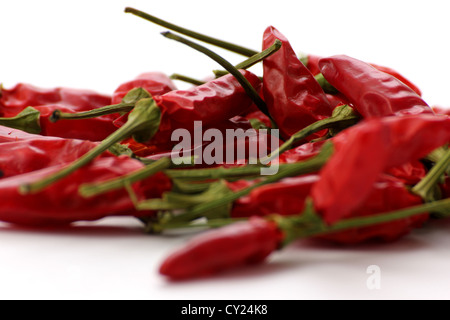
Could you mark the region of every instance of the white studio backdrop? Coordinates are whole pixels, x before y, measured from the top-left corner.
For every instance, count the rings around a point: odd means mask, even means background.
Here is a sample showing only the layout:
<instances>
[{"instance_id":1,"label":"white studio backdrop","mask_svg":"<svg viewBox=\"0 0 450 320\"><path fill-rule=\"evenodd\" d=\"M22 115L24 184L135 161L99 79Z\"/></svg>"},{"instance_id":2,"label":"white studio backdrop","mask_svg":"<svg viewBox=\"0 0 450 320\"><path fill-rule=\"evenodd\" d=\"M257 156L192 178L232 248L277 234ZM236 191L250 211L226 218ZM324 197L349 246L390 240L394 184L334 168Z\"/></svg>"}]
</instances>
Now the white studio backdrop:
<instances>
[{"instance_id":1,"label":"white studio backdrop","mask_svg":"<svg viewBox=\"0 0 450 320\"><path fill-rule=\"evenodd\" d=\"M208 77L219 65L192 49L159 35L166 29L124 12L125 6L133 7L178 25L260 51L263 31L271 24L287 37L296 51L320 55L346 54L365 61L387 66L397 70L418 86L428 104L450 107L448 88L450 70L448 36L450 27L446 1L437 0L421 1L349 1L291 1L243 0L213 1L90 0L66 1L47 0L33 1L18 0L12 1L0 0L0 83L9 88L21 81L43 87L68 87L90 89L110 95L119 84L147 71L184 74L196 78ZM401 241L387 246L362 246L355 248L323 247L309 243L302 243L274 256L268 264L213 279L177 284L168 283L157 274L158 264L165 255L183 242L185 238L167 237L151 237L142 234L139 223L134 220L113 219L94 223L66 232L50 232L12 228L0 224L0 298L89 299L330 299L450 298L447 288L450 284L446 271L450 265L447 253L450 241L448 222L417 232ZM382 273L381 290L370 290L367 284L368 266L380 266ZM208 46L234 64L244 60L241 56Z\"/></svg>"}]
</instances>

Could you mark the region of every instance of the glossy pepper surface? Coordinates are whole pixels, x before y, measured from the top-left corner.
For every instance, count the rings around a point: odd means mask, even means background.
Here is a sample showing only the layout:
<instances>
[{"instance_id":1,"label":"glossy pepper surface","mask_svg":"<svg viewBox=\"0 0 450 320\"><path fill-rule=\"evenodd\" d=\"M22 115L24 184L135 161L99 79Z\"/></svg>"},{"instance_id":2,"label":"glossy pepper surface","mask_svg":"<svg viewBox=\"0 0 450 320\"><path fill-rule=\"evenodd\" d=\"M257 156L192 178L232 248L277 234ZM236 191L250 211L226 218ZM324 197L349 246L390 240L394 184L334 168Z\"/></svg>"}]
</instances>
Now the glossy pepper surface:
<instances>
[{"instance_id":1,"label":"glossy pepper surface","mask_svg":"<svg viewBox=\"0 0 450 320\"><path fill-rule=\"evenodd\" d=\"M354 58L344 55L339 55L320 59L319 66L321 72L328 82L347 98L358 112L365 118L380 117L397 115L398 116L406 115L433 114L432 110L428 105L415 91L393 76L377 69L369 64Z\"/></svg>"},{"instance_id":2,"label":"glossy pepper surface","mask_svg":"<svg viewBox=\"0 0 450 320\"><path fill-rule=\"evenodd\" d=\"M275 53L263 60L263 87L264 99L270 114L279 128L282 137L287 138L298 131L312 123L330 116L332 112L332 108L322 88L304 64L299 60L286 37L273 27L268 27L264 34L263 45L263 49L266 49L273 44L276 39L282 41L282 47Z\"/></svg>"},{"instance_id":3,"label":"glossy pepper surface","mask_svg":"<svg viewBox=\"0 0 450 320\"><path fill-rule=\"evenodd\" d=\"M351 211L359 207L364 201L380 174L391 168L410 162L419 160L427 155L432 151L444 145L450 141L450 122L448 118L431 115L390 117L367 120L343 131L333 138L333 143L335 150L333 154L321 171L319 180L313 187L311 192L316 209L328 223L333 223L349 215Z\"/></svg>"},{"instance_id":4,"label":"glossy pepper surface","mask_svg":"<svg viewBox=\"0 0 450 320\"><path fill-rule=\"evenodd\" d=\"M166 258L160 267L160 273L174 280L178 280L195 277L201 277L210 275L231 268L251 264L259 263L274 251L279 248L283 235L275 223L258 217L252 217L248 221L231 225L199 235L190 240L188 244L179 250L174 252Z\"/></svg>"}]
</instances>

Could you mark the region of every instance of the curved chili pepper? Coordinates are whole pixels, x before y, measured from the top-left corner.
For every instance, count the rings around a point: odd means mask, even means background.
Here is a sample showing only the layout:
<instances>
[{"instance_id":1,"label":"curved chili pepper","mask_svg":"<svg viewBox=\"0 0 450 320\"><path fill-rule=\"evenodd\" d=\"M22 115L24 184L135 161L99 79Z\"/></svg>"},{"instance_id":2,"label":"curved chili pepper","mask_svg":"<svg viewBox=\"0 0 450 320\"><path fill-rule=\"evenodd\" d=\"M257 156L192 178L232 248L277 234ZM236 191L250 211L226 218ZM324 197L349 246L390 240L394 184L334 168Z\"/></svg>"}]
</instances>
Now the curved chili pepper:
<instances>
[{"instance_id":1,"label":"curved chili pepper","mask_svg":"<svg viewBox=\"0 0 450 320\"><path fill-rule=\"evenodd\" d=\"M318 174L309 174L309 175L287 178L271 184L262 186L253 190L247 195L240 198L234 202L230 214L231 218L241 218L253 216L268 216L273 214L286 215L296 215L304 211L305 202L309 195L312 187L319 179ZM227 185L233 192L241 189L247 187L250 182L241 180L236 182L228 182Z\"/></svg>"},{"instance_id":2,"label":"curved chili pepper","mask_svg":"<svg viewBox=\"0 0 450 320\"><path fill-rule=\"evenodd\" d=\"M130 81L123 83L117 87L112 96L112 100L111 104L119 104L122 100L125 95L131 90L135 88L142 88L149 92L152 95L161 95L171 91L177 89L171 78L165 74L161 72L147 72L139 75L134 79Z\"/></svg>"},{"instance_id":3,"label":"curved chili pepper","mask_svg":"<svg viewBox=\"0 0 450 320\"><path fill-rule=\"evenodd\" d=\"M0 220L6 222L17 224L39 226L65 225L78 221L91 221L114 215L128 215L132 216L151 215L152 212L136 211L133 203L125 190L112 191L95 197L85 198L78 194L78 189L81 184L105 181L115 178L142 168L143 164L138 161L125 156L118 157L113 156L98 158L89 165L82 168L69 177L61 180L41 192L25 195L18 192L21 183L31 183L47 175L60 170L63 165L57 165L3 179L0 179L0 191L2 198L0 205ZM166 176L156 175L149 180L133 185L134 190L140 197L147 197L155 193L164 186L168 186Z\"/></svg>"},{"instance_id":4,"label":"curved chili pepper","mask_svg":"<svg viewBox=\"0 0 450 320\"><path fill-rule=\"evenodd\" d=\"M161 265L159 270L161 274L175 280L207 276L223 270L239 266L259 263L274 251L279 248L283 236L276 223L256 217L252 217L248 222L242 223L238 223L205 233L193 238L186 246L168 256Z\"/></svg>"},{"instance_id":5,"label":"curved chili pepper","mask_svg":"<svg viewBox=\"0 0 450 320\"><path fill-rule=\"evenodd\" d=\"M95 147L97 143L85 140L65 139L55 138L47 139L43 139L38 135L31 137L29 139L6 142L1 144L0 153L0 170L3 174L1 178L5 178L49 167L61 165L73 161Z\"/></svg>"},{"instance_id":6,"label":"curved chili pepper","mask_svg":"<svg viewBox=\"0 0 450 320\"><path fill-rule=\"evenodd\" d=\"M0 116L8 118L15 116L27 107L32 106L53 105L57 104L61 106L66 107L78 112L93 109L111 104L111 96L97 93L91 90L76 89L60 87L48 89L41 88L25 83L19 83L11 89L2 88L0 92Z\"/></svg>"},{"instance_id":7,"label":"curved chili pepper","mask_svg":"<svg viewBox=\"0 0 450 320\"><path fill-rule=\"evenodd\" d=\"M423 200L418 196L412 194L406 187L403 181L387 175L382 175L378 181L372 187L370 193L367 198L361 206L355 210L349 212L346 218L369 216L422 204ZM413 229L422 226L429 218L429 214L425 213L420 215L415 215L404 219L400 219L380 224L331 233L318 237L318 238L342 244L355 244L365 242L370 240L393 241L407 234Z\"/></svg>"},{"instance_id":8,"label":"curved chili pepper","mask_svg":"<svg viewBox=\"0 0 450 320\"><path fill-rule=\"evenodd\" d=\"M319 62L319 67L323 75L329 83L345 96L359 113L365 118L380 117L398 115L433 114L433 112L426 102L413 90L395 77L383 72L364 62L344 55L338 55L332 57L322 58Z\"/></svg>"},{"instance_id":9,"label":"curved chili pepper","mask_svg":"<svg viewBox=\"0 0 450 320\"><path fill-rule=\"evenodd\" d=\"M381 173L393 167L421 159L435 149L444 145L450 141L450 120L446 117L420 115L422 116L410 116L378 118L364 121L343 131L333 138L333 143L335 150L328 162L321 170L320 179L313 187L311 193L316 209L324 218L327 223L333 223L349 215L351 211L361 206L370 191L371 187Z\"/></svg>"},{"instance_id":10,"label":"curved chili pepper","mask_svg":"<svg viewBox=\"0 0 450 320\"><path fill-rule=\"evenodd\" d=\"M420 96L422 95L421 90L412 82L397 71L389 67L378 65L379 64L370 63L368 64L380 71L384 72L396 78L402 82L414 91ZM306 65L312 74L315 76L321 73L319 66L319 61L325 57L314 55L309 54L307 57L307 61Z\"/></svg>"},{"instance_id":11,"label":"curved chili pepper","mask_svg":"<svg viewBox=\"0 0 450 320\"><path fill-rule=\"evenodd\" d=\"M268 27L264 33L263 46L264 50L275 42L276 38L282 42L282 46L277 52L263 60L263 86L264 98L271 116L279 128L282 137L287 138L298 131L314 122L331 116L332 108L323 90L312 74L301 62L296 55L286 37L273 27ZM312 138L318 138L316 133Z\"/></svg>"}]
</instances>

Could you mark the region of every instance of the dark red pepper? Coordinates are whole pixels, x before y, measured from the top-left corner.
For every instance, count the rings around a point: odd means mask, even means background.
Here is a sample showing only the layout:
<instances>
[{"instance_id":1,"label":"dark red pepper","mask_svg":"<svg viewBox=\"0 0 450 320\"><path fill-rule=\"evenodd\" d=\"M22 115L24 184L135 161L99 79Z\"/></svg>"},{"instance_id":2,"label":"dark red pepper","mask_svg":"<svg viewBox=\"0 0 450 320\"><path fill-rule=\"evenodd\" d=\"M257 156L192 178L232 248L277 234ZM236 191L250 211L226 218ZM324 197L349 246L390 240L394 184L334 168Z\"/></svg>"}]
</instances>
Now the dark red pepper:
<instances>
[{"instance_id":1,"label":"dark red pepper","mask_svg":"<svg viewBox=\"0 0 450 320\"><path fill-rule=\"evenodd\" d=\"M279 248L283 235L276 223L257 217L253 217L245 223L238 223L196 236L184 247L168 256L161 265L159 270L161 274L166 276L174 280L179 280L196 277L204 277L231 268L246 265L260 263L269 255L274 251Z\"/></svg>"},{"instance_id":2,"label":"dark red pepper","mask_svg":"<svg viewBox=\"0 0 450 320\"><path fill-rule=\"evenodd\" d=\"M304 66L295 53L286 37L273 27L268 27L264 34L263 45L263 49L266 49L274 43L278 38L282 43L282 47L272 55L263 60L263 85L264 99L270 114L280 130L281 137L288 138L295 133L314 122L331 116L332 108L322 88L308 69ZM321 135L314 134L310 139L316 138Z\"/></svg>"}]
</instances>

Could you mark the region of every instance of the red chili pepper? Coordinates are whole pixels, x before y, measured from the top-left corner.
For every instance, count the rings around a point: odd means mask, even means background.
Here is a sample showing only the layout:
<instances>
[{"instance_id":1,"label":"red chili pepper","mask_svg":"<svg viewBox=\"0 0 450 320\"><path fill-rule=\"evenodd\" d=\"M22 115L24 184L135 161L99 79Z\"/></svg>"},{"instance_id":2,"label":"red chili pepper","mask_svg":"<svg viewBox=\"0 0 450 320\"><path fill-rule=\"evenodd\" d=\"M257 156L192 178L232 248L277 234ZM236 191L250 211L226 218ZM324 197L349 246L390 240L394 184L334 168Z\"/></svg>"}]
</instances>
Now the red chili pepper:
<instances>
[{"instance_id":1,"label":"red chili pepper","mask_svg":"<svg viewBox=\"0 0 450 320\"><path fill-rule=\"evenodd\" d=\"M426 102L415 92L409 87L395 77L383 72L364 62L344 55L339 55L320 59L319 63L319 67L323 75L329 83L345 96L359 113L365 118L380 117L397 115L434 114Z\"/></svg>"},{"instance_id":2,"label":"red chili pepper","mask_svg":"<svg viewBox=\"0 0 450 320\"><path fill-rule=\"evenodd\" d=\"M383 174L378 181L373 185L369 195L362 205L358 208L348 213L347 218L369 216L422 204L423 200L418 196L411 194L401 180ZM355 244L365 242L370 240L393 241L407 234L413 229L421 226L429 219L429 214L425 214L417 215L380 224L331 233L318 237L318 238L342 244Z\"/></svg>"},{"instance_id":3,"label":"red chili pepper","mask_svg":"<svg viewBox=\"0 0 450 320\"><path fill-rule=\"evenodd\" d=\"M205 233L193 238L187 245L169 256L162 264L160 268L160 273L174 280L180 280L195 277L201 277L210 275L226 269L244 265L259 263L274 251L279 248L283 236L276 223L256 217L252 217L248 222L238 223L209 232Z\"/></svg>"},{"instance_id":4,"label":"red chili pepper","mask_svg":"<svg viewBox=\"0 0 450 320\"><path fill-rule=\"evenodd\" d=\"M397 71L389 67L378 65L379 64L370 63L368 64L380 71L384 72L395 77L409 87L414 91L421 97L422 93L420 89L408 79L401 74ZM307 55L307 63L306 65L312 74L316 76L321 73L319 66L319 62L323 57L315 55Z\"/></svg>"},{"instance_id":5,"label":"red chili pepper","mask_svg":"<svg viewBox=\"0 0 450 320\"><path fill-rule=\"evenodd\" d=\"M328 223L336 222L349 215L351 211L361 206L370 191L371 187L380 174L393 167L402 165L406 163L416 161L427 155L435 149L444 145L450 141L450 120L446 117L420 115L416 116L391 117L366 120L343 131L333 138L333 143L335 150L333 154L321 171L319 181L314 186L311 192L316 209Z\"/></svg>"},{"instance_id":6,"label":"red chili pepper","mask_svg":"<svg viewBox=\"0 0 450 320\"><path fill-rule=\"evenodd\" d=\"M143 164L138 161L125 156L117 157L100 157L90 164L82 168L69 177L61 180L41 192L24 195L19 192L19 187L24 183L30 183L61 169L62 165L56 165L27 173L14 176L8 178L0 179L0 191L2 198L0 205L0 220L6 222L17 224L39 226L65 225L78 221L91 221L114 215L147 216L152 213L143 211L136 211L134 206L127 192L123 189L88 198L83 197L77 192L81 184L99 182L119 177L142 168ZM157 175L146 181L133 185L133 189L139 197L149 196L155 193L159 193L157 196L161 196L158 189L165 185L167 178Z\"/></svg>"},{"instance_id":7,"label":"red chili pepper","mask_svg":"<svg viewBox=\"0 0 450 320\"><path fill-rule=\"evenodd\" d=\"M31 106L54 105L59 105L73 110L78 112L93 109L111 104L111 97L107 95L97 93L90 90L66 88L59 87L48 89L40 88L29 84L19 83L11 89L7 89L1 88L0 93L0 116L8 118L15 116L27 107Z\"/></svg>"},{"instance_id":8,"label":"red chili pepper","mask_svg":"<svg viewBox=\"0 0 450 320\"><path fill-rule=\"evenodd\" d=\"M56 138L49 138L43 139L37 134L32 136L27 139L5 142L1 143L0 154L0 166L1 178L5 178L30 172L49 167L61 165L73 161L95 147L97 143L85 140L66 139ZM3 136L0 132L0 143L3 139Z\"/></svg>"},{"instance_id":9,"label":"red chili pepper","mask_svg":"<svg viewBox=\"0 0 450 320\"><path fill-rule=\"evenodd\" d=\"M303 211L306 199L309 195L312 187L318 180L319 176L316 174L309 174L309 175L287 178L275 183L270 184L259 187L253 190L247 195L240 198L234 202L231 211L230 216L234 218L240 218L254 216L268 216L272 214L287 215L294 215L299 214ZM250 182L245 183L241 180L236 182L229 182L228 186L231 190L236 191L248 186Z\"/></svg>"},{"instance_id":10,"label":"red chili pepper","mask_svg":"<svg viewBox=\"0 0 450 320\"><path fill-rule=\"evenodd\" d=\"M264 98L271 116L279 128L282 137L287 138L298 131L314 122L331 116L332 108L323 90L312 74L301 62L295 53L286 37L273 27L268 27L264 33L263 48L266 49L273 44L276 39L282 41L282 46L277 52L263 60L263 86ZM317 133L309 138L318 138Z\"/></svg>"},{"instance_id":11,"label":"red chili pepper","mask_svg":"<svg viewBox=\"0 0 450 320\"><path fill-rule=\"evenodd\" d=\"M177 89L175 85L171 79L166 74L159 72L147 72L139 75L133 80L122 83L114 92L112 96L112 100L111 104L119 104L122 100L125 95L131 90L135 88L142 88L148 91L152 95L161 95L171 91Z\"/></svg>"}]
</instances>

